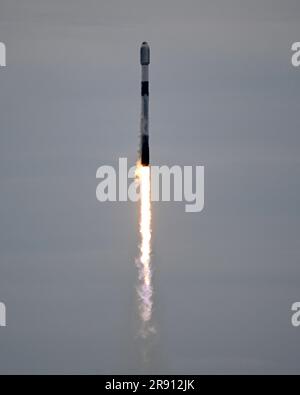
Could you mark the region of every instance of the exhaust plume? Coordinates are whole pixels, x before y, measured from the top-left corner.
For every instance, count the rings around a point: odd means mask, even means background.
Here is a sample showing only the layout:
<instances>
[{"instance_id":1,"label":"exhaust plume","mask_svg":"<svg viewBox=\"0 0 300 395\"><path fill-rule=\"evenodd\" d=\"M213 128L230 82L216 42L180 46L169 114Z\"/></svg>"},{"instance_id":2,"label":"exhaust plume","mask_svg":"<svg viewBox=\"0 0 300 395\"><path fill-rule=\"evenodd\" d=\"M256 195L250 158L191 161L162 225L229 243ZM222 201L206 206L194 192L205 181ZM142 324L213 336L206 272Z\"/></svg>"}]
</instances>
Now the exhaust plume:
<instances>
[{"instance_id":1,"label":"exhaust plume","mask_svg":"<svg viewBox=\"0 0 300 395\"><path fill-rule=\"evenodd\" d=\"M151 193L150 166L143 166L138 162L136 173L140 189L140 209L139 222L140 244L140 254L137 260L137 265L139 272L139 283L137 288L137 292L139 300L139 313L141 324L140 334L145 339L150 333L155 333L155 329L152 323L153 301L152 271L151 262Z\"/></svg>"}]
</instances>

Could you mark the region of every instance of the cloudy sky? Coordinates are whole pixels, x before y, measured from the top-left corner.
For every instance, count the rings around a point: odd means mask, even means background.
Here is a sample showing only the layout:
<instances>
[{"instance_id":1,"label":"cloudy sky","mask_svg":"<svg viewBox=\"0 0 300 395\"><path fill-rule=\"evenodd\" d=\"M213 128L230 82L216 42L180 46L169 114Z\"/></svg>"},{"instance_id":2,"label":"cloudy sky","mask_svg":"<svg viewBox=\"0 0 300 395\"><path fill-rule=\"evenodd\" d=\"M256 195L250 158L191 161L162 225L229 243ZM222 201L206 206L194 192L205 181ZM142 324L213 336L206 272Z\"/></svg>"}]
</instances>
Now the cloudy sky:
<instances>
[{"instance_id":1,"label":"cloudy sky","mask_svg":"<svg viewBox=\"0 0 300 395\"><path fill-rule=\"evenodd\" d=\"M7 306L7 328L0 328L0 373L297 373L300 365L300 330L291 326L291 304L300 300L299 199L300 192L299 165L299 133L300 71L291 65L291 44L299 39L300 4L298 0L184 0L0 0L0 40L7 45L7 67L0 70L0 179L1 183L0 228L0 300ZM151 44L151 124L150 129L152 162L158 165L205 165L205 207L202 213L186 214L183 203L154 203L153 208L153 265L155 269L155 321L158 332L151 346L151 362L144 367L140 359L141 340L137 338L136 270L135 259L138 253L137 206L132 203L99 203L96 199L96 169L102 165L116 165L119 157L128 157L128 162L134 165L137 155L140 101L139 44L146 39Z\"/></svg>"}]
</instances>

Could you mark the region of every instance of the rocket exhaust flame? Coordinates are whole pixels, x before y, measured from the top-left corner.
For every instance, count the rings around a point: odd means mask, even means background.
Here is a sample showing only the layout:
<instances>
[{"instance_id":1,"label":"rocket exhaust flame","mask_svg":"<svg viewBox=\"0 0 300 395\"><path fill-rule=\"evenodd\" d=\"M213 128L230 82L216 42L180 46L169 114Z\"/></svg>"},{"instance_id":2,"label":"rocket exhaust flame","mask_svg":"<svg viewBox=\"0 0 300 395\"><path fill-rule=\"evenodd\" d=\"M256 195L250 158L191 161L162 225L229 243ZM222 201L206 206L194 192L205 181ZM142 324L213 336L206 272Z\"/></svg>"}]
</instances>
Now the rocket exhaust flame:
<instances>
[{"instance_id":1,"label":"rocket exhaust flame","mask_svg":"<svg viewBox=\"0 0 300 395\"><path fill-rule=\"evenodd\" d=\"M151 257L151 192L150 167L138 164L136 173L140 188L140 217L139 230L141 239L140 246L140 255L137 264L139 271L139 284L137 290L139 301L139 310L141 322L141 333L142 337L146 337L151 333L155 332L152 322L153 296L152 278Z\"/></svg>"}]
</instances>

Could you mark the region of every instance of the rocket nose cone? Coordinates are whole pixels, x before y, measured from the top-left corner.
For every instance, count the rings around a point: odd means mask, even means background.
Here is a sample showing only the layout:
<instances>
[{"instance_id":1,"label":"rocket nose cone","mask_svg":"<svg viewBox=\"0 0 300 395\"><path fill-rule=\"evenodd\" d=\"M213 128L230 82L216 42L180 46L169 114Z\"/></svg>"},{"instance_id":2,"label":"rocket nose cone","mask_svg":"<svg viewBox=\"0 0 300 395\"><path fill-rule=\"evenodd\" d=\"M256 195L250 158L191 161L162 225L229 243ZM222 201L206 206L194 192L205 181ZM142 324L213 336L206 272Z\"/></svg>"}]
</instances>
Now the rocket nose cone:
<instances>
[{"instance_id":1,"label":"rocket nose cone","mask_svg":"<svg viewBox=\"0 0 300 395\"><path fill-rule=\"evenodd\" d=\"M149 65L150 61L150 48L147 42L145 41L144 41L141 46L140 51L140 56L141 64L144 65Z\"/></svg>"}]
</instances>

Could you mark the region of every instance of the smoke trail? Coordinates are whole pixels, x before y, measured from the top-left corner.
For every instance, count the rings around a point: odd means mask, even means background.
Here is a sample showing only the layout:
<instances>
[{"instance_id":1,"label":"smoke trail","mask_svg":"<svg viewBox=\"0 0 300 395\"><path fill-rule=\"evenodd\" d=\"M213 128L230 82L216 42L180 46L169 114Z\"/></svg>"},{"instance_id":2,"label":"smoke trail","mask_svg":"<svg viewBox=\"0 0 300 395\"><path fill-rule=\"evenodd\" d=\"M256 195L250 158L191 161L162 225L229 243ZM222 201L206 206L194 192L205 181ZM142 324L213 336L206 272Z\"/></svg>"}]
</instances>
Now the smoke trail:
<instances>
[{"instance_id":1,"label":"smoke trail","mask_svg":"<svg viewBox=\"0 0 300 395\"><path fill-rule=\"evenodd\" d=\"M140 254L137 260L137 265L139 272L139 282L137 290L139 301L139 314L141 322L141 326L140 333L143 338L147 338L150 333L155 333L155 329L152 323L153 299L152 274L151 261L151 193L150 166L143 166L138 163L136 173L140 188L140 217L139 230L141 239L140 244Z\"/></svg>"}]
</instances>

